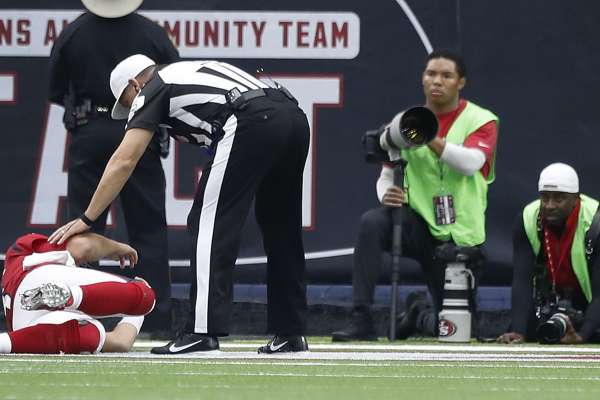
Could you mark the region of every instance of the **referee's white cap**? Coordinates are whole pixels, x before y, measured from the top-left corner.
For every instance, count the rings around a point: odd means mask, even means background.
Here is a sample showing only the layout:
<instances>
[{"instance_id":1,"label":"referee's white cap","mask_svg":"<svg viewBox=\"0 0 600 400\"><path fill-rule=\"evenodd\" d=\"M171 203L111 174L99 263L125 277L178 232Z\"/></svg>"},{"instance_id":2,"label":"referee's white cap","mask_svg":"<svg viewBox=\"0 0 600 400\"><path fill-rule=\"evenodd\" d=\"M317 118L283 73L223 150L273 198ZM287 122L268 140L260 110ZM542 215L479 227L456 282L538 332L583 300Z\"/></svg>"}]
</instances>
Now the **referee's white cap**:
<instances>
[{"instance_id":1,"label":"referee's white cap","mask_svg":"<svg viewBox=\"0 0 600 400\"><path fill-rule=\"evenodd\" d=\"M147 56L140 54L135 54L121 61L112 71L110 75L110 84L111 90L116 100L113 106L111 115L113 119L127 119L129 114L129 109L118 102L120 98L129 83L129 80L134 78L149 66L155 65L155 62Z\"/></svg>"},{"instance_id":2,"label":"referee's white cap","mask_svg":"<svg viewBox=\"0 0 600 400\"><path fill-rule=\"evenodd\" d=\"M540 174L538 185L538 191L556 192L577 193L579 192L579 180L576 171L569 165L562 163L553 163L544 168Z\"/></svg>"},{"instance_id":3,"label":"referee's white cap","mask_svg":"<svg viewBox=\"0 0 600 400\"><path fill-rule=\"evenodd\" d=\"M144 0L82 0L83 5L92 13L98 16L106 18L117 18L125 16L136 10Z\"/></svg>"}]
</instances>

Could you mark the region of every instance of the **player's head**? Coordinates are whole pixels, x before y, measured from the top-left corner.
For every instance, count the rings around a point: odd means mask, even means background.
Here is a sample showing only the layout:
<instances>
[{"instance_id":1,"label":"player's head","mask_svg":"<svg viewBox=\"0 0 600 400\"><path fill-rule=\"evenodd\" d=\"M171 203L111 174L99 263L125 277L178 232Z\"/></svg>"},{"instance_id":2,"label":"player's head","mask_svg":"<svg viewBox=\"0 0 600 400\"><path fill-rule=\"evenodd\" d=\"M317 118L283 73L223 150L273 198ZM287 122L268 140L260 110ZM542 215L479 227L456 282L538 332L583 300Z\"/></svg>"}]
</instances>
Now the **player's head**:
<instances>
[{"instance_id":1,"label":"player's head","mask_svg":"<svg viewBox=\"0 0 600 400\"><path fill-rule=\"evenodd\" d=\"M134 99L142 88L155 65L154 61L145 55L137 54L126 58L119 63L112 71L110 77L110 84L111 90L116 100L111 113L113 119L127 119L132 104Z\"/></svg>"},{"instance_id":2,"label":"player's head","mask_svg":"<svg viewBox=\"0 0 600 400\"><path fill-rule=\"evenodd\" d=\"M457 54L448 50L437 50L428 55L422 77L422 82L425 96L429 105L442 108L446 105L457 101L459 97L459 93L466 84L466 67L461 57Z\"/></svg>"},{"instance_id":3,"label":"player's head","mask_svg":"<svg viewBox=\"0 0 600 400\"><path fill-rule=\"evenodd\" d=\"M141 4L144 0L82 0L83 5L92 13L98 16L106 18L117 18L125 16L135 11Z\"/></svg>"},{"instance_id":4,"label":"player's head","mask_svg":"<svg viewBox=\"0 0 600 400\"><path fill-rule=\"evenodd\" d=\"M569 165L562 163L553 163L543 169L540 175L538 183L538 189L540 193L540 208L541 214L545 222L551 225L558 226L563 226L576 205L579 198L579 180L576 171Z\"/></svg>"}]
</instances>

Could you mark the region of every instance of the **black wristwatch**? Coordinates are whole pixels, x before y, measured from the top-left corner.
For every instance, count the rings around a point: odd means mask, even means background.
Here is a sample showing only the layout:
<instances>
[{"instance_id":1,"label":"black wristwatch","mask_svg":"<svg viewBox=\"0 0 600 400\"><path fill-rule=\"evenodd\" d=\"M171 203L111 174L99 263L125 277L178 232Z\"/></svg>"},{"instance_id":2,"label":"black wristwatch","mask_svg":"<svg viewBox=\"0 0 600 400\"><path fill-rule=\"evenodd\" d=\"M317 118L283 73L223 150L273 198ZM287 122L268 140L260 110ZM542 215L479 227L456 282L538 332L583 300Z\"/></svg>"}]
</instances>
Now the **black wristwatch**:
<instances>
[{"instance_id":1,"label":"black wristwatch","mask_svg":"<svg viewBox=\"0 0 600 400\"><path fill-rule=\"evenodd\" d=\"M79 218L81 220L88 226L91 226L94 222L83 213Z\"/></svg>"}]
</instances>

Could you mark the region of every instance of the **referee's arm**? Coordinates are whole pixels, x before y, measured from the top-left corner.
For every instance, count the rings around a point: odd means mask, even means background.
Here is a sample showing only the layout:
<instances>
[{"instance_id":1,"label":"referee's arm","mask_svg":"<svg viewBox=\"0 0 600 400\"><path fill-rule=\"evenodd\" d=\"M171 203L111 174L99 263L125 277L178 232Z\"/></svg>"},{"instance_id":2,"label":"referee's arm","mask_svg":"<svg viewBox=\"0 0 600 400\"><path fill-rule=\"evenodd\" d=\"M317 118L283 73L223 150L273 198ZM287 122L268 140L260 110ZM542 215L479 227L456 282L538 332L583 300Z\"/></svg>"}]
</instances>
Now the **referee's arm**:
<instances>
[{"instance_id":1,"label":"referee's arm","mask_svg":"<svg viewBox=\"0 0 600 400\"><path fill-rule=\"evenodd\" d=\"M140 128L131 128L126 133L120 145L114 152L105 169L101 179L91 200L85 212L85 216L92 221L97 219L104 210L109 206L119 193L131 175L139 160L143 155L153 136L153 132ZM86 231L90 228L80 217L64 225L51 234L48 240L48 242L62 244L72 236Z\"/></svg>"},{"instance_id":2,"label":"referee's arm","mask_svg":"<svg viewBox=\"0 0 600 400\"><path fill-rule=\"evenodd\" d=\"M149 130L138 128L132 128L127 131L122 141L109 160L99 183L87 209L86 208L85 215L95 221L117 196L129 178L153 137L153 133Z\"/></svg>"}]
</instances>

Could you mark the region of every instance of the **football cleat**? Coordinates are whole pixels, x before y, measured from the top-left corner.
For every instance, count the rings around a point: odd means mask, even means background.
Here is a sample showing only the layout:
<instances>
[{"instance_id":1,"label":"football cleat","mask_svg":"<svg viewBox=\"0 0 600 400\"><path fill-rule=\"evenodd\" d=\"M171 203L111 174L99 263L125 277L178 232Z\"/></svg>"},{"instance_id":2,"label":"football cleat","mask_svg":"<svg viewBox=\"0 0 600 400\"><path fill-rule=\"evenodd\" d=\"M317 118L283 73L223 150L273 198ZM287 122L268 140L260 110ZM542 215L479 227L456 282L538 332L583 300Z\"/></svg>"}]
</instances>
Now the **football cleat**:
<instances>
[{"instance_id":1,"label":"football cleat","mask_svg":"<svg viewBox=\"0 0 600 400\"><path fill-rule=\"evenodd\" d=\"M266 345L258 348L258 354L269 354L291 352L297 352L308 351L308 345L305 336L279 336L277 335Z\"/></svg>"},{"instance_id":2,"label":"football cleat","mask_svg":"<svg viewBox=\"0 0 600 400\"><path fill-rule=\"evenodd\" d=\"M71 298L71 290L66 285L58 283L47 283L36 288L25 291L21 296L21 307L24 309L29 311L41 309L47 309L52 310L63 309Z\"/></svg>"},{"instance_id":3,"label":"football cleat","mask_svg":"<svg viewBox=\"0 0 600 400\"><path fill-rule=\"evenodd\" d=\"M189 333L183 335L163 346L159 347L155 347L151 349L151 353L164 355L175 354L179 354L195 352L219 350L219 342L217 337L209 336L203 334Z\"/></svg>"}]
</instances>

